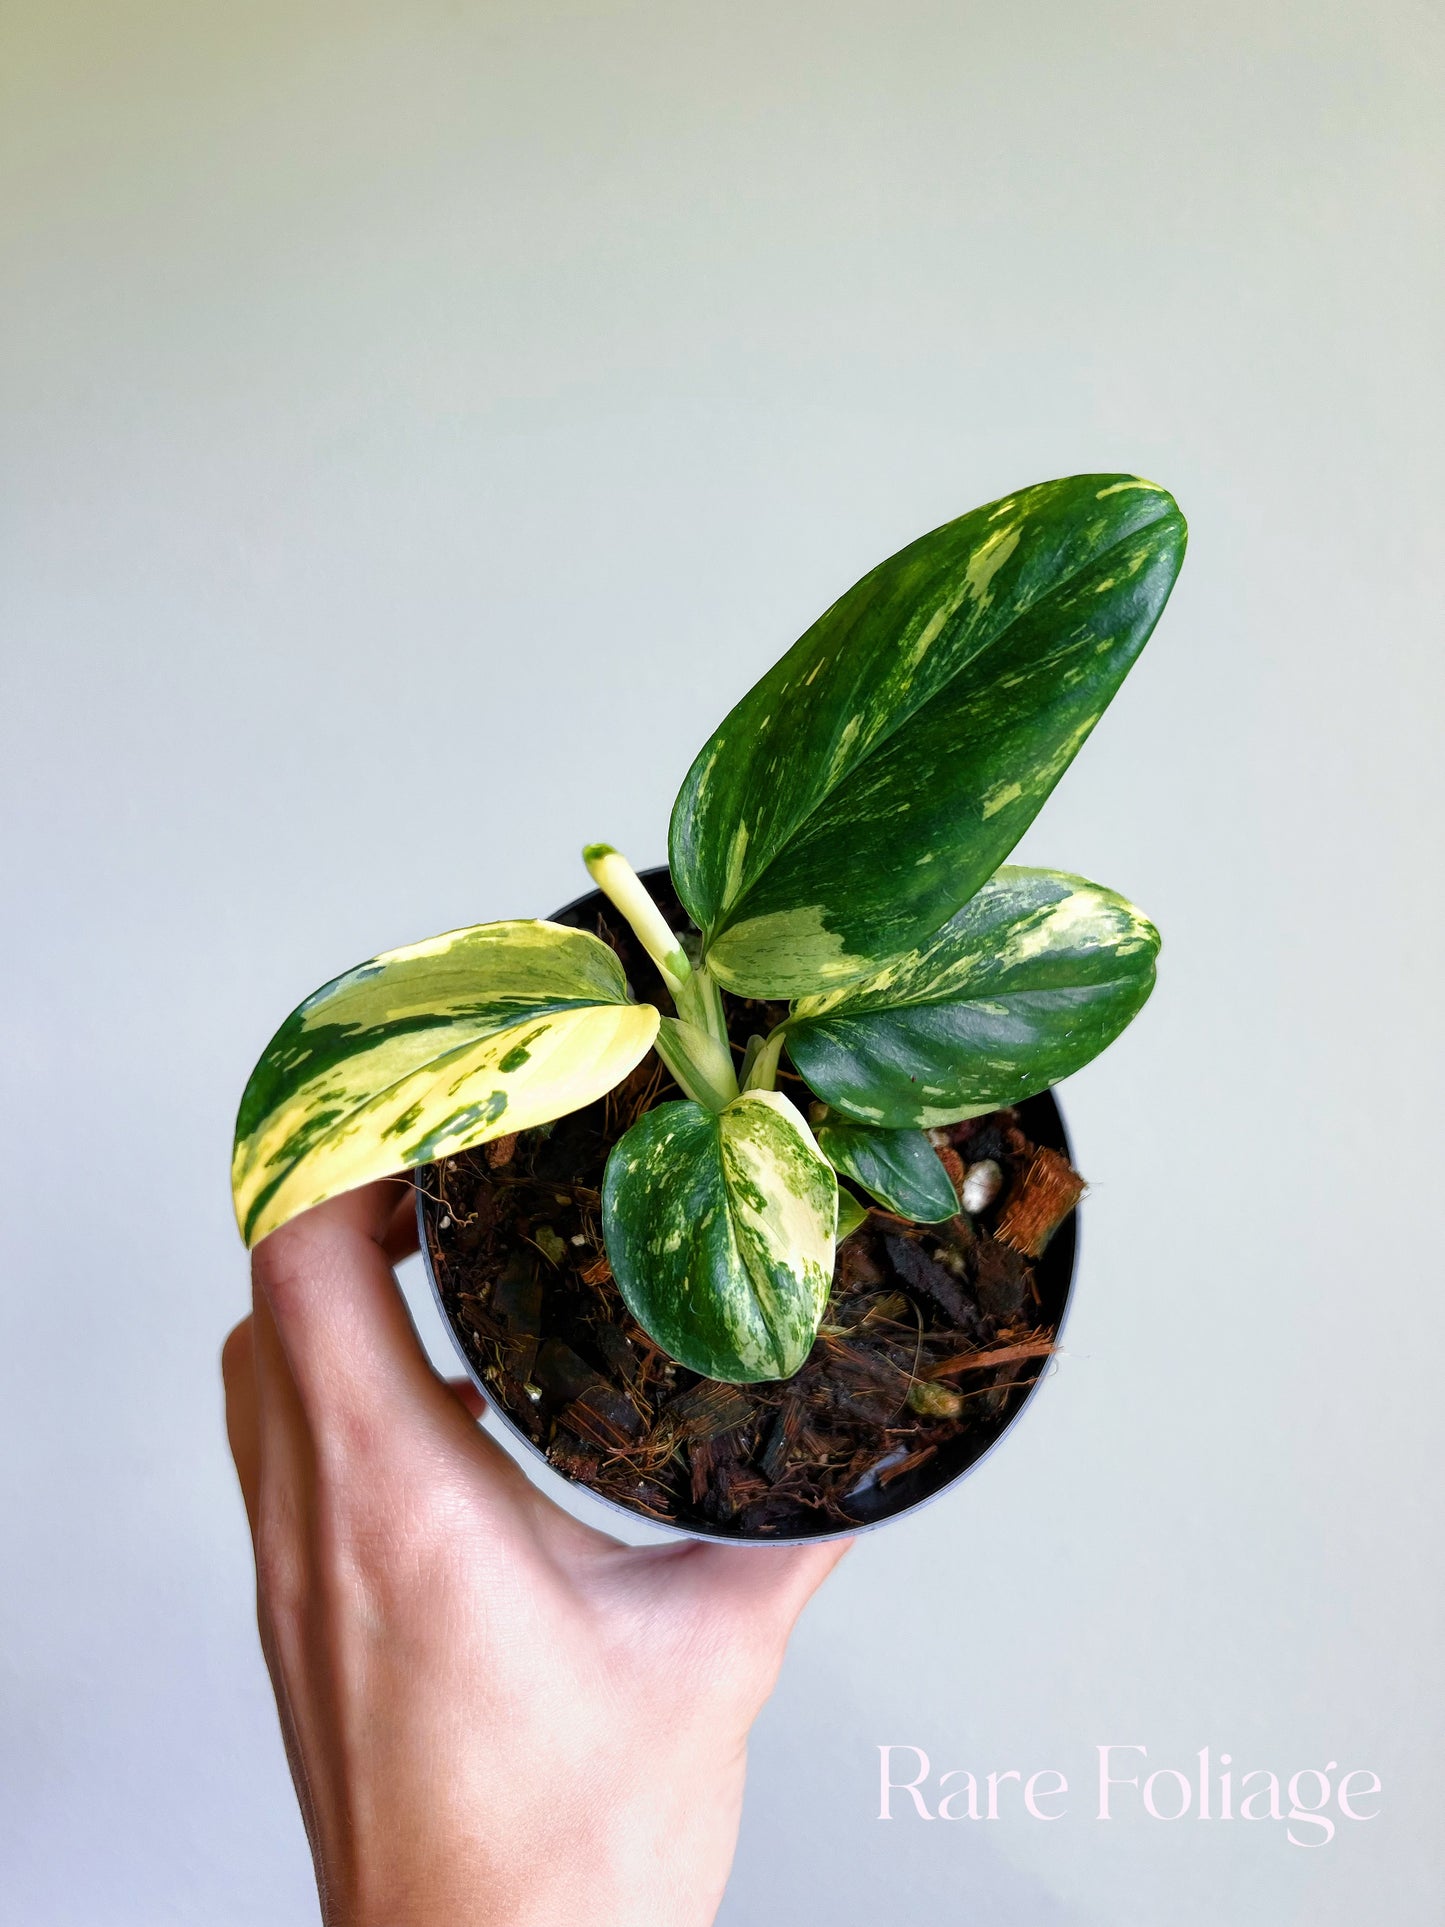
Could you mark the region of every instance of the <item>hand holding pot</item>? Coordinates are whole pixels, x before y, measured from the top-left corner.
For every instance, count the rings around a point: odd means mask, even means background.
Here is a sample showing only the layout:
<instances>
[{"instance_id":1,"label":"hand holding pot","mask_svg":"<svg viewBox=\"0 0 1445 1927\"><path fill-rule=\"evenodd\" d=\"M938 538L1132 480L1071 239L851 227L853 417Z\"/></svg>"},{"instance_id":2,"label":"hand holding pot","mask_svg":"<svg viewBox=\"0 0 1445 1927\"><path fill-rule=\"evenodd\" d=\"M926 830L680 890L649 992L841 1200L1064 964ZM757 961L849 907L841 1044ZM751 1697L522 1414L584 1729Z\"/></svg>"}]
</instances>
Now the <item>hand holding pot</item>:
<instances>
[{"instance_id":1,"label":"hand holding pot","mask_svg":"<svg viewBox=\"0 0 1445 1927\"><path fill-rule=\"evenodd\" d=\"M740 1812L748 1732L775 1679L789 1632L806 1600L842 1554L840 1545L745 1548L700 1544L630 1549L576 1522L549 1502L476 1424L475 1395L437 1378L414 1335L391 1266L414 1242L411 1187L385 1182L336 1198L274 1232L253 1253L253 1314L232 1332L223 1353L228 1429L255 1545L260 1631L329 1927L590 1923L595 1927L675 1927L712 1921L731 1862Z\"/></svg>"}]
</instances>

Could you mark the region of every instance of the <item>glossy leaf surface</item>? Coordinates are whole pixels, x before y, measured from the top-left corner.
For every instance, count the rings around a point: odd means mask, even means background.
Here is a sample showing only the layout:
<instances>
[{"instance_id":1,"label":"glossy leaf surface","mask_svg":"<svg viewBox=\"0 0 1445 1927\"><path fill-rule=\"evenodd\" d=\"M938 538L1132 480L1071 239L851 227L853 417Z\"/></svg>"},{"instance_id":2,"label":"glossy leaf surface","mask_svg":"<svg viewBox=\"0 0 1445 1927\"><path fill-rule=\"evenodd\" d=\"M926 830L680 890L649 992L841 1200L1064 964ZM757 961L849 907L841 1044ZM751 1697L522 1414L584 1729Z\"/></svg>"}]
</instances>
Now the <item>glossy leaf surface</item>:
<instances>
[{"instance_id":1,"label":"glossy leaf surface","mask_svg":"<svg viewBox=\"0 0 1445 1927\"><path fill-rule=\"evenodd\" d=\"M925 1132L915 1129L885 1129L862 1124L835 1114L817 1127L817 1142L837 1172L853 1180L889 1210L917 1222L937 1222L953 1216L960 1209L953 1185Z\"/></svg>"},{"instance_id":2,"label":"glossy leaf surface","mask_svg":"<svg viewBox=\"0 0 1445 1927\"><path fill-rule=\"evenodd\" d=\"M844 990L799 1000L788 1023L787 1048L798 1071L827 1104L865 1123L890 1127L937 1126L1020 1100L1061 1080L1089 1061L1117 1037L1147 999L1154 981L1159 935L1140 911L1114 892L1061 872L1005 866L927 943Z\"/></svg>"},{"instance_id":3,"label":"glossy leaf surface","mask_svg":"<svg viewBox=\"0 0 1445 1927\"><path fill-rule=\"evenodd\" d=\"M355 1186L553 1119L595 1100L626 1076L655 1040L658 1012L630 1002L620 961L609 947L590 934L540 920L478 925L377 957L325 985L295 1011L268 1045L247 1084L237 1122L231 1179L238 1223L249 1246L301 1211Z\"/></svg>"},{"instance_id":4,"label":"glossy leaf surface","mask_svg":"<svg viewBox=\"0 0 1445 1927\"><path fill-rule=\"evenodd\" d=\"M748 1092L718 1114L691 1100L661 1104L643 1115L613 1148L604 1179L603 1216L606 1246L616 1281L630 1310L657 1344L686 1367L711 1378L741 1382L788 1377L800 1368L814 1339L831 1283L838 1202L836 1179L799 1111L777 1092Z\"/></svg>"},{"instance_id":5,"label":"glossy leaf surface","mask_svg":"<svg viewBox=\"0 0 1445 1927\"><path fill-rule=\"evenodd\" d=\"M1170 495L1132 476L1093 475L1040 484L946 524L891 557L849 590L738 704L695 760L674 806L669 847L673 882L704 937L707 967L735 993L769 998L813 993L868 975L883 960L917 946L978 889L1013 848L1102 714L1156 624L1183 559L1186 525Z\"/></svg>"}]
</instances>

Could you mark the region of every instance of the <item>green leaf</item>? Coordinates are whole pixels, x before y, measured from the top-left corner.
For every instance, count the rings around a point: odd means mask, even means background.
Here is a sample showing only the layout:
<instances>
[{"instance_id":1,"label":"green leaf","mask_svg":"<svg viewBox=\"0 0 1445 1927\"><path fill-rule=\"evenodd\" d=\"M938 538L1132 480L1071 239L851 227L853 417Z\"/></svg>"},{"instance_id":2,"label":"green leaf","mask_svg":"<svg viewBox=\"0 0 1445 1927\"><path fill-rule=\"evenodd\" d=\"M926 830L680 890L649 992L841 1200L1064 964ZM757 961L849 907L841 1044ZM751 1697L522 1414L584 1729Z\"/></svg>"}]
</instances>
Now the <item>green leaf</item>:
<instances>
[{"instance_id":1,"label":"green leaf","mask_svg":"<svg viewBox=\"0 0 1445 1927\"><path fill-rule=\"evenodd\" d=\"M801 1367L812 1344L831 1286L838 1201L836 1180L799 1111L777 1092L748 1092L717 1114L693 1101L665 1103L645 1113L613 1148L603 1182L603 1221L607 1251L619 1289L638 1322L671 1357L704 1376L738 1382L789 1377Z\"/></svg>"},{"instance_id":2,"label":"green leaf","mask_svg":"<svg viewBox=\"0 0 1445 1927\"><path fill-rule=\"evenodd\" d=\"M866 1222L868 1211L845 1185L838 1185L838 1217L835 1243L839 1246Z\"/></svg>"},{"instance_id":3,"label":"green leaf","mask_svg":"<svg viewBox=\"0 0 1445 1927\"><path fill-rule=\"evenodd\" d=\"M620 960L593 935L548 922L525 919L470 927L377 957L320 988L287 1019L257 1063L244 1093L237 1122L232 1177L237 1220L248 1246L307 1208L355 1186L547 1121L592 1102L626 1076L655 1040L658 1012L630 1002Z\"/></svg>"},{"instance_id":4,"label":"green leaf","mask_svg":"<svg viewBox=\"0 0 1445 1927\"><path fill-rule=\"evenodd\" d=\"M1140 911L1112 891L1059 872L1005 866L928 942L856 984L797 1002L787 1028L787 1047L796 1068L825 1103L869 1125L935 1127L1020 1100L1069 1076L1111 1043L1144 1004L1153 985L1159 935Z\"/></svg>"},{"instance_id":5,"label":"green leaf","mask_svg":"<svg viewBox=\"0 0 1445 1927\"><path fill-rule=\"evenodd\" d=\"M911 544L852 587L746 695L696 758L673 808L670 841L672 880L705 939L706 967L734 993L763 998L803 995L854 980L927 938L973 894L1013 848L1102 714L1154 627L1182 562L1186 525L1170 495L1154 485L1129 476L1090 475L1041 484L960 518Z\"/></svg>"},{"instance_id":6,"label":"green leaf","mask_svg":"<svg viewBox=\"0 0 1445 1927\"><path fill-rule=\"evenodd\" d=\"M960 1207L948 1174L926 1135L918 1129L880 1129L834 1115L817 1127L818 1144L839 1174L849 1177L892 1212L918 1222L937 1222L954 1216Z\"/></svg>"}]
</instances>

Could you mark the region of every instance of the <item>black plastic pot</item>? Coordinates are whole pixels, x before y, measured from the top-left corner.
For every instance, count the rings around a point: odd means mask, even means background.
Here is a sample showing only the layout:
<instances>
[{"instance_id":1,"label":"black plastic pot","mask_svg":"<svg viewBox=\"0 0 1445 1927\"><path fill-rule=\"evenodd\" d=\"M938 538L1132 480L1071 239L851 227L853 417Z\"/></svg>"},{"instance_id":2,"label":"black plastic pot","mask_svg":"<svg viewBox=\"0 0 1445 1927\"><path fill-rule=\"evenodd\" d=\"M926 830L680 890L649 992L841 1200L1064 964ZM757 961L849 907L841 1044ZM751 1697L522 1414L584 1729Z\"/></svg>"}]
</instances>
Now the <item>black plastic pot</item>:
<instances>
[{"instance_id":1,"label":"black plastic pot","mask_svg":"<svg viewBox=\"0 0 1445 1927\"><path fill-rule=\"evenodd\" d=\"M595 1504L675 1536L761 1546L849 1538L919 1509L953 1488L987 1458L1021 1418L1047 1374L1025 1388L985 1444L969 1433L943 1446L926 1465L850 1502L858 1512L858 1524L840 1530L824 1520L817 1531L751 1536L725 1526L664 1521L628 1507L586 1485L578 1485ZM546 1455L509 1416L474 1367L465 1344L448 1311L432 1264L429 1219L438 1207L420 1183L416 1189L420 1251L434 1298L464 1367L523 1458L535 1458L561 1477ZM1071 1296L1078 1255L1078 1213L1076 1209L1057 1231L1034 1268L1034 1278L1045 1315L1060 1337ZM1062 1114L1051 1090L1016 1105L1023 1131L1037 1144L1071 1155ZM590 892L554 914L553 922L589 929L605 903L599 892ZM654 896L670 891L670 874L664 867L642 873Z\"/></svg>"}]
</instances>

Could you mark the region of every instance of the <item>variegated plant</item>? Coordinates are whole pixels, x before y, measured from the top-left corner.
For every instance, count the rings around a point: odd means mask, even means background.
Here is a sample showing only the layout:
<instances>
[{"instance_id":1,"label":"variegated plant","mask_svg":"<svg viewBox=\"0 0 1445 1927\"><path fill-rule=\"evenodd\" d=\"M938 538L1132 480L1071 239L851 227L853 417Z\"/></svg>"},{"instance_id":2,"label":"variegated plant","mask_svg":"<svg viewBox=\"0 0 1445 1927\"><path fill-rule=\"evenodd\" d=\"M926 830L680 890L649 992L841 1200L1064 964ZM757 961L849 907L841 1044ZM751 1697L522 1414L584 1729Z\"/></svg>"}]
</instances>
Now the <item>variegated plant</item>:
<instances>
[{"instance_id":1,"label":"variegated plant","mask_svg":"<svg viewBox=\"0 0 1445 1927\"><path fill-rule=\"evenodd\" d=\"M808 1356L832 1278L835 1244L862 1216L839 1174L891 1210L921 1222L943 1219L958 1205L926 1130L1016 1101L1071 1074L1119 1035L1151 991L1159 936L1142 914L1117 894L1062 872L1001 866L1089 734L1153 630L1183 559L1186 525L1168 493L1135 477L1102 475L1043 483L964 516L915 541L848 590L738 704L694 761L672 811L671 877L696 930L674 933L630 865L606 844L584 851L589 871L655 960L673 1009L634 1002L615 952L589 933L534 919L484 924L385 954L317 990L279 1029L248 1082L237 1124L232 1180L239 1224L248 1245L335 1193L560 1117L605 1095L655 1047L686 1096L648 1110L612 1149L603 1186L603 1232L616 1282L637 1320L674 1358L705 1376L740 1381L790 1376ZM723 993L789 1003L786 1018L735 1061ZM782 1049L819 1100L810 1121L775 1086Z\"/></svg>"}]
</instances>

